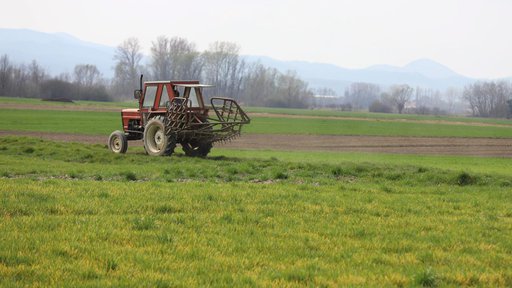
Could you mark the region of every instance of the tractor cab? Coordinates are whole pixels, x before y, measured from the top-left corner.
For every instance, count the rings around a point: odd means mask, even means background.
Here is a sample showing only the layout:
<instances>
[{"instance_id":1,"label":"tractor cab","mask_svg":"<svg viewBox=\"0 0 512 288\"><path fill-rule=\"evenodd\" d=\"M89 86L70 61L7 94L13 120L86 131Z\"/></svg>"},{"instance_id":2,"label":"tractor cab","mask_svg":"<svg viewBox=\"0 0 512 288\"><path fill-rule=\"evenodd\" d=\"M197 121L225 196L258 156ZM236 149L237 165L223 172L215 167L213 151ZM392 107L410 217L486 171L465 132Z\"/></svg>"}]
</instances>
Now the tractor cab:
<instances>
[{"instance_id":1,"label":"tractor cab","mask_svg":"<svg viewBox=\"0 0 512 288\"><path fill-rule=\"evenodd\" d=\"M143 128L149 119L160 114L165 114L168 107L173 99L177 101L186 101L188 105L187 113L192 114L196 117L203 119L208 116L208 107L206 107L202 94L202 89L208 87L214 87L210 85L199 84L199 81L149 81L144 83L143 89L135 90L134 94L134 98L138 100L139 104L139 109L122 109L122 116L124 131L128 132L130 140L142 139Z\"/></svg>"},{"instance_id":2,"label":"tractor cab","mask_svg":"<svg viewBox=\"0 0 512 288\"><path fill-rule=\"evenodd\" d=\"M206 107L202 95L202 88L207 87L214 87L210 85L199 84L198 81L151 81L144 84L144 93L136 93L136 97L139 101L139 107L142 113L160 111L165 112L165 110L171 101L175 98L180 98L189 101L191 110L196 112L205 113Z\"/></svg>"}]
</instances>

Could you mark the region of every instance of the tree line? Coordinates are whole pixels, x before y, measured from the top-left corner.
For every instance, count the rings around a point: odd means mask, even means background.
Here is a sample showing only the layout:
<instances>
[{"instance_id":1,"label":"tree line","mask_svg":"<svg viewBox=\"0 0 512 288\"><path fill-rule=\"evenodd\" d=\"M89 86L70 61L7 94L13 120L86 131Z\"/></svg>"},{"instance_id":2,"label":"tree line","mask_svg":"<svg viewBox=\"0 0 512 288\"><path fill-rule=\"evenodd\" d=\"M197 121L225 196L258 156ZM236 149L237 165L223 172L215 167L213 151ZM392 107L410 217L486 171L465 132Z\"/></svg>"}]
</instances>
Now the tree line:
<instances>
[{"instance_id":1,"label":"tree line","mask_svg":"<svg viewBox=\"0 0 512 288\"><path fill-rule=\"evenodd\" d=\"M247 63L240 55L240 46L230 42L215 42L209 45L208 49L202 52L198 51L195 44L184 38L160 36L152 44L150 51L150 62L146 65L142 64L142 49L137 38L130 38L126 40L117 47L115 55L116 62L113 89L114 95L119 98L130 97L133 90L138 84L140 72L146 75L146 79L161 80L180 79L184 80L191 79L199 80L204 83L216 85L214 87L205 91L205 97L218 96L229 97L248 105L261 106L306 108L310 105L313 93L306 82L300 79L296 73L292 71L282 73L273 68L266 67L258 63Z\"/></svg>"},{"instance_id":2,"label":"tree line","mask_svg":"<svg viewBox=\"0 0 512 288\"><path fill-rule=\"evenodd\" d=\"M82 100L90 100L107 101L111 100L108 89L108 81L102 78L101 74L95 65L87 64L80 64L75 66L72 75L64 74L55 77L51 77L48 72L34 60L29 65L12 63L7 55L0 56L0 95L5 96L51 99Z\"/></svg>"},{"instance_id":3,"label":"tree line","mask_svg":"<svg viewBox=\"0 0 512 288\"><path fill-rule=\"evenodd\" d=\"M130 100L134 91L139 85L140 74L144 74L146 80L199 80L203 83L216 85L205 91L205 97L218 96L230 97L246 105L259 106L301 108L329 108L387 113L444 114L471 114L478 117L512 117L512 83L505 81L495 81L477 82L467 85L462 89L451 88L444 91L418 87L414 88L406 84L383 87L372 83L356 82L351 84L340 97L332 89L326 88L313 89L293 71L281 72L274 68L267 67L259 63L248 63L240 54L240 46L235 43L218 41L210 44L206 51L199 51L194 43L184 38L161 36L151 42L150 53L147 63L143 63L144 57L138 38L130 38L124 41L116 48L114 58L115 63L113 79L105 79L94 64L77 64L71 74L50 75L35 60L28 64L13 64L7 55L0 56L0 95L40 98L59 98L107 101L117 99Z\"/></svg>"},{"instance_id":4,"label":"tree line","mask_svg":"<svg viewBox=\"0 0 512 288\"><path fill-rule=\"evenodd\" d=\"M512 83L505 81L490 81L488 82L479 82L468 85L464 88L463 97L469 104L473 116L486 117L493 117L500 118L505 117L510 118L512 115Z\"/></svg>"},{"instance_id":5,"label":"tree line","mask_svg":"<svg viewBox=\"0 0 512 288\"><path fill-rule=\"evenodd\" d=\"M458 97L457 91L453 89L448 89L443 96L440 91L418 87L414 88L406 84L400 84L392 85L384 89L377 84L361 82L356 82L350 84L338 104L340 110L347 110L366 111L380 113L390 113L433 114L442 114L455 113L455 102ZM330 107L336 109L336 105ZM325 91L325 89L320 90Z\"/></svg>"},{"instance_id":6,"label":"tree line","mask_svg":"<svg viewBox=\"0 0 512 288\"><path fill-rule=\"evenodd\" d=\"M444 91L418 87L414 88L406 84L393 85L384 90L378 85L370 83L358 82L353 83L346 89L344 94L335 104L331 104L329 108L337 108L343 110L354 110L384 113L437 114L470 114L476 117L512 118L512 83L508 81L480 81L466 85L463 89L451 88ZM328 93L335 95L334 91L327 89Z\"/></svg>"}]
</instances>

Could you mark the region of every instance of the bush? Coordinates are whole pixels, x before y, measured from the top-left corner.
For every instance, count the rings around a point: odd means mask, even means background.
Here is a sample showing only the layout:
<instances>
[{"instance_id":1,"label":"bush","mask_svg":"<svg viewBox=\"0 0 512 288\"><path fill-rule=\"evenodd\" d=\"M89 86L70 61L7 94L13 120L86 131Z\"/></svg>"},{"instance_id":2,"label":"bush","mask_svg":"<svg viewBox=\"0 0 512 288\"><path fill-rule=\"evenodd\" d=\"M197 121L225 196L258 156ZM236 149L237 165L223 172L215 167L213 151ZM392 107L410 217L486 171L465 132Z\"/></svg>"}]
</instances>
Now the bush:
<instances>
[{"instance_id":1,"label":"bush","mask_svg":"<svg viewBox=\"0 0 512 288\"><path fill-rule=\"evenodd\" d=\"M69 83L69 82L57 79L54 79L45 81L41 85L41 92L42 98L49 99L53 99L72 98L69 96L73 95L75 90L73 84Z\"/></svg>"},{"instance_id":2,"label":"bush","mask_svg":"<svg viewBox=\"0 0 512 288\"><path fill-rule=\"evenodd\" d=\"M339 107L341 111L352 111L352 105L350 103L347 103L340 105L340 107Z\"/></svg>"},{"instance_id":3,"label":"bush","mask_svg":"<svg viewBox=\"0 0 512 288\"><path fill-rule=\"evenodd\" d=\"M456 181L459 186L464 186L474 184L476 181L475 177L471 176L469 173L465 172L462 172L456 176Z\"/></svg>"},{"instance_id":4,"label":"bush","mask_svg":"<svg viewBox=\"0 0 512 288\"><path fill-rule=\"evenodd\" d=\"M437 287L439 283L439 278L437 274L430 268L429 268L417 275L416 276L416 284L417 284L422 287Z\"/></svg>"},{"instance_id":5,"label":"bush","mask_svg":"<svg viewBox=\"0 0 512 288\"><path fill-rule=\"evenodd\" d=\"M378 100L376 100L372 102L372 103L369 107L369 112L380 113L392 113L393 110L392 107Z\"/></svg>"}]
</instances>

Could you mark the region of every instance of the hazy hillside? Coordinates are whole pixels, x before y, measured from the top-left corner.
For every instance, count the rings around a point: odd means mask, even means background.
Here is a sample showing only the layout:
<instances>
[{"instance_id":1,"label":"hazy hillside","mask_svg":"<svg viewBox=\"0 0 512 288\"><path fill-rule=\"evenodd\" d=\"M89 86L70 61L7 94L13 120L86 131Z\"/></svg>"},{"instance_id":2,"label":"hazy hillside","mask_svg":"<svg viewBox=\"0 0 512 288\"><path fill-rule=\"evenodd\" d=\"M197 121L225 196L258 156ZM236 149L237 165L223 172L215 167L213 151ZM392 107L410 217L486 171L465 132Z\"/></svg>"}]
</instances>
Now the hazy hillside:
<instances>
[{"instance_id":1,"label":"hazy hillside","mask_svg":"<svg viewBox=\"0 0 512 288\"><path fill-rule=\"evenodd\" d=\"M305 62L303 61L280 61L264 56L247 56L247 61L258 61L263 64L269 66L274 67L281 71L294 70L314 87L331 87L339 93L343 93L345 87L349 85L353 82L370 82L386 86L399 83L406 83L412 86L419 86L427 88L441 89L445 89L452 86L461 87L475 80L456 73L447 67L432 60L423 59L412 62L403 67L399 67L387 65L377 65L362 69L349 69L330 64Z\"/></svg>"},{"instance_id":2,"label":"hazy hillside","mask_svg":"<svg viewBox=\"0 0 512 288\"><path fill-rule=\"evenodd\" d=\"M0 55L7 54L12 61L20 63L28 63L34 59L52 74L59 74L65 72L72 72L75 64L95 64L105 77L113 77L113 59L115 48L103 45L88 42L80 40L70 35L62 33L51 34L21 29L0 29Z\"/></svg>"},{"instance_id":3,"label":"hazy hillside","mask_svg":"<svg viewBox=\"0 0 512 288\"><path fill-rule=\"evenodd\" d=\"M306 61L282 61L264 56L244 56L247 61L260 63L277 69L283 72L290 70L295 70L301 78L309 82L311 87L329 87L342 94L345 88L353 82L369 82L386 86L398 83L406 83L412 86L418 86L439 89L445 89L451 86L460 87L474 80L460 75L443 65L427 59L423 59L412 62L403 67L398 67L386 65L377 65L362 69L349 69L330 64L305 62ZM67 34L60 33L52 34L20 29L0 29L0 55L6 54L15 62L27 63L35 59L52 74L59 74L65 72L72 72L75 64L95 64L107 79L112 77L114 63L113 56L116 48L84 41Z\"/></svg>"}]
</instances>

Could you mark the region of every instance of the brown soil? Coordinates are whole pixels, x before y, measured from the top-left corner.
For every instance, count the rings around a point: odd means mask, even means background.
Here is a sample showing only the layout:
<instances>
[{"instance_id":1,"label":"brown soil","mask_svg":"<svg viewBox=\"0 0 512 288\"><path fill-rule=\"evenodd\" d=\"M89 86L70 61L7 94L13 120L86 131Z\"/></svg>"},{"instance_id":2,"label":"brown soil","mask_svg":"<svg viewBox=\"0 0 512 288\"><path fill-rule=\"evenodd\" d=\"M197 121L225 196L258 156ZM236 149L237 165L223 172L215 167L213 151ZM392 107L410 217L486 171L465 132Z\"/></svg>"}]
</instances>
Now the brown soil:
<instances>
[{"instance_id":1,"label":"brown soil","mask_svg":"<svg viewBox=\"0 0 512 288\"><path fill-rule=\"evenodd\" d=\"M353 151L362 152L373 152L403 154L455 155L512 157L512 139L474 138L448 138L414 137L335 136L323 135L319 136L307 135L282 135L260 134L244 134L243 136L228 143L216 143L216 147L231 149L253 149L318 151L347 152ZM11 135L37 137L57 141L78 142L96 144L106 144L108 135L102 136L78 135L70 134L39 132L0 131L0 137ZM129 146L140 146L142 141L130 141Z\"/></svg>"}]
</instances>

